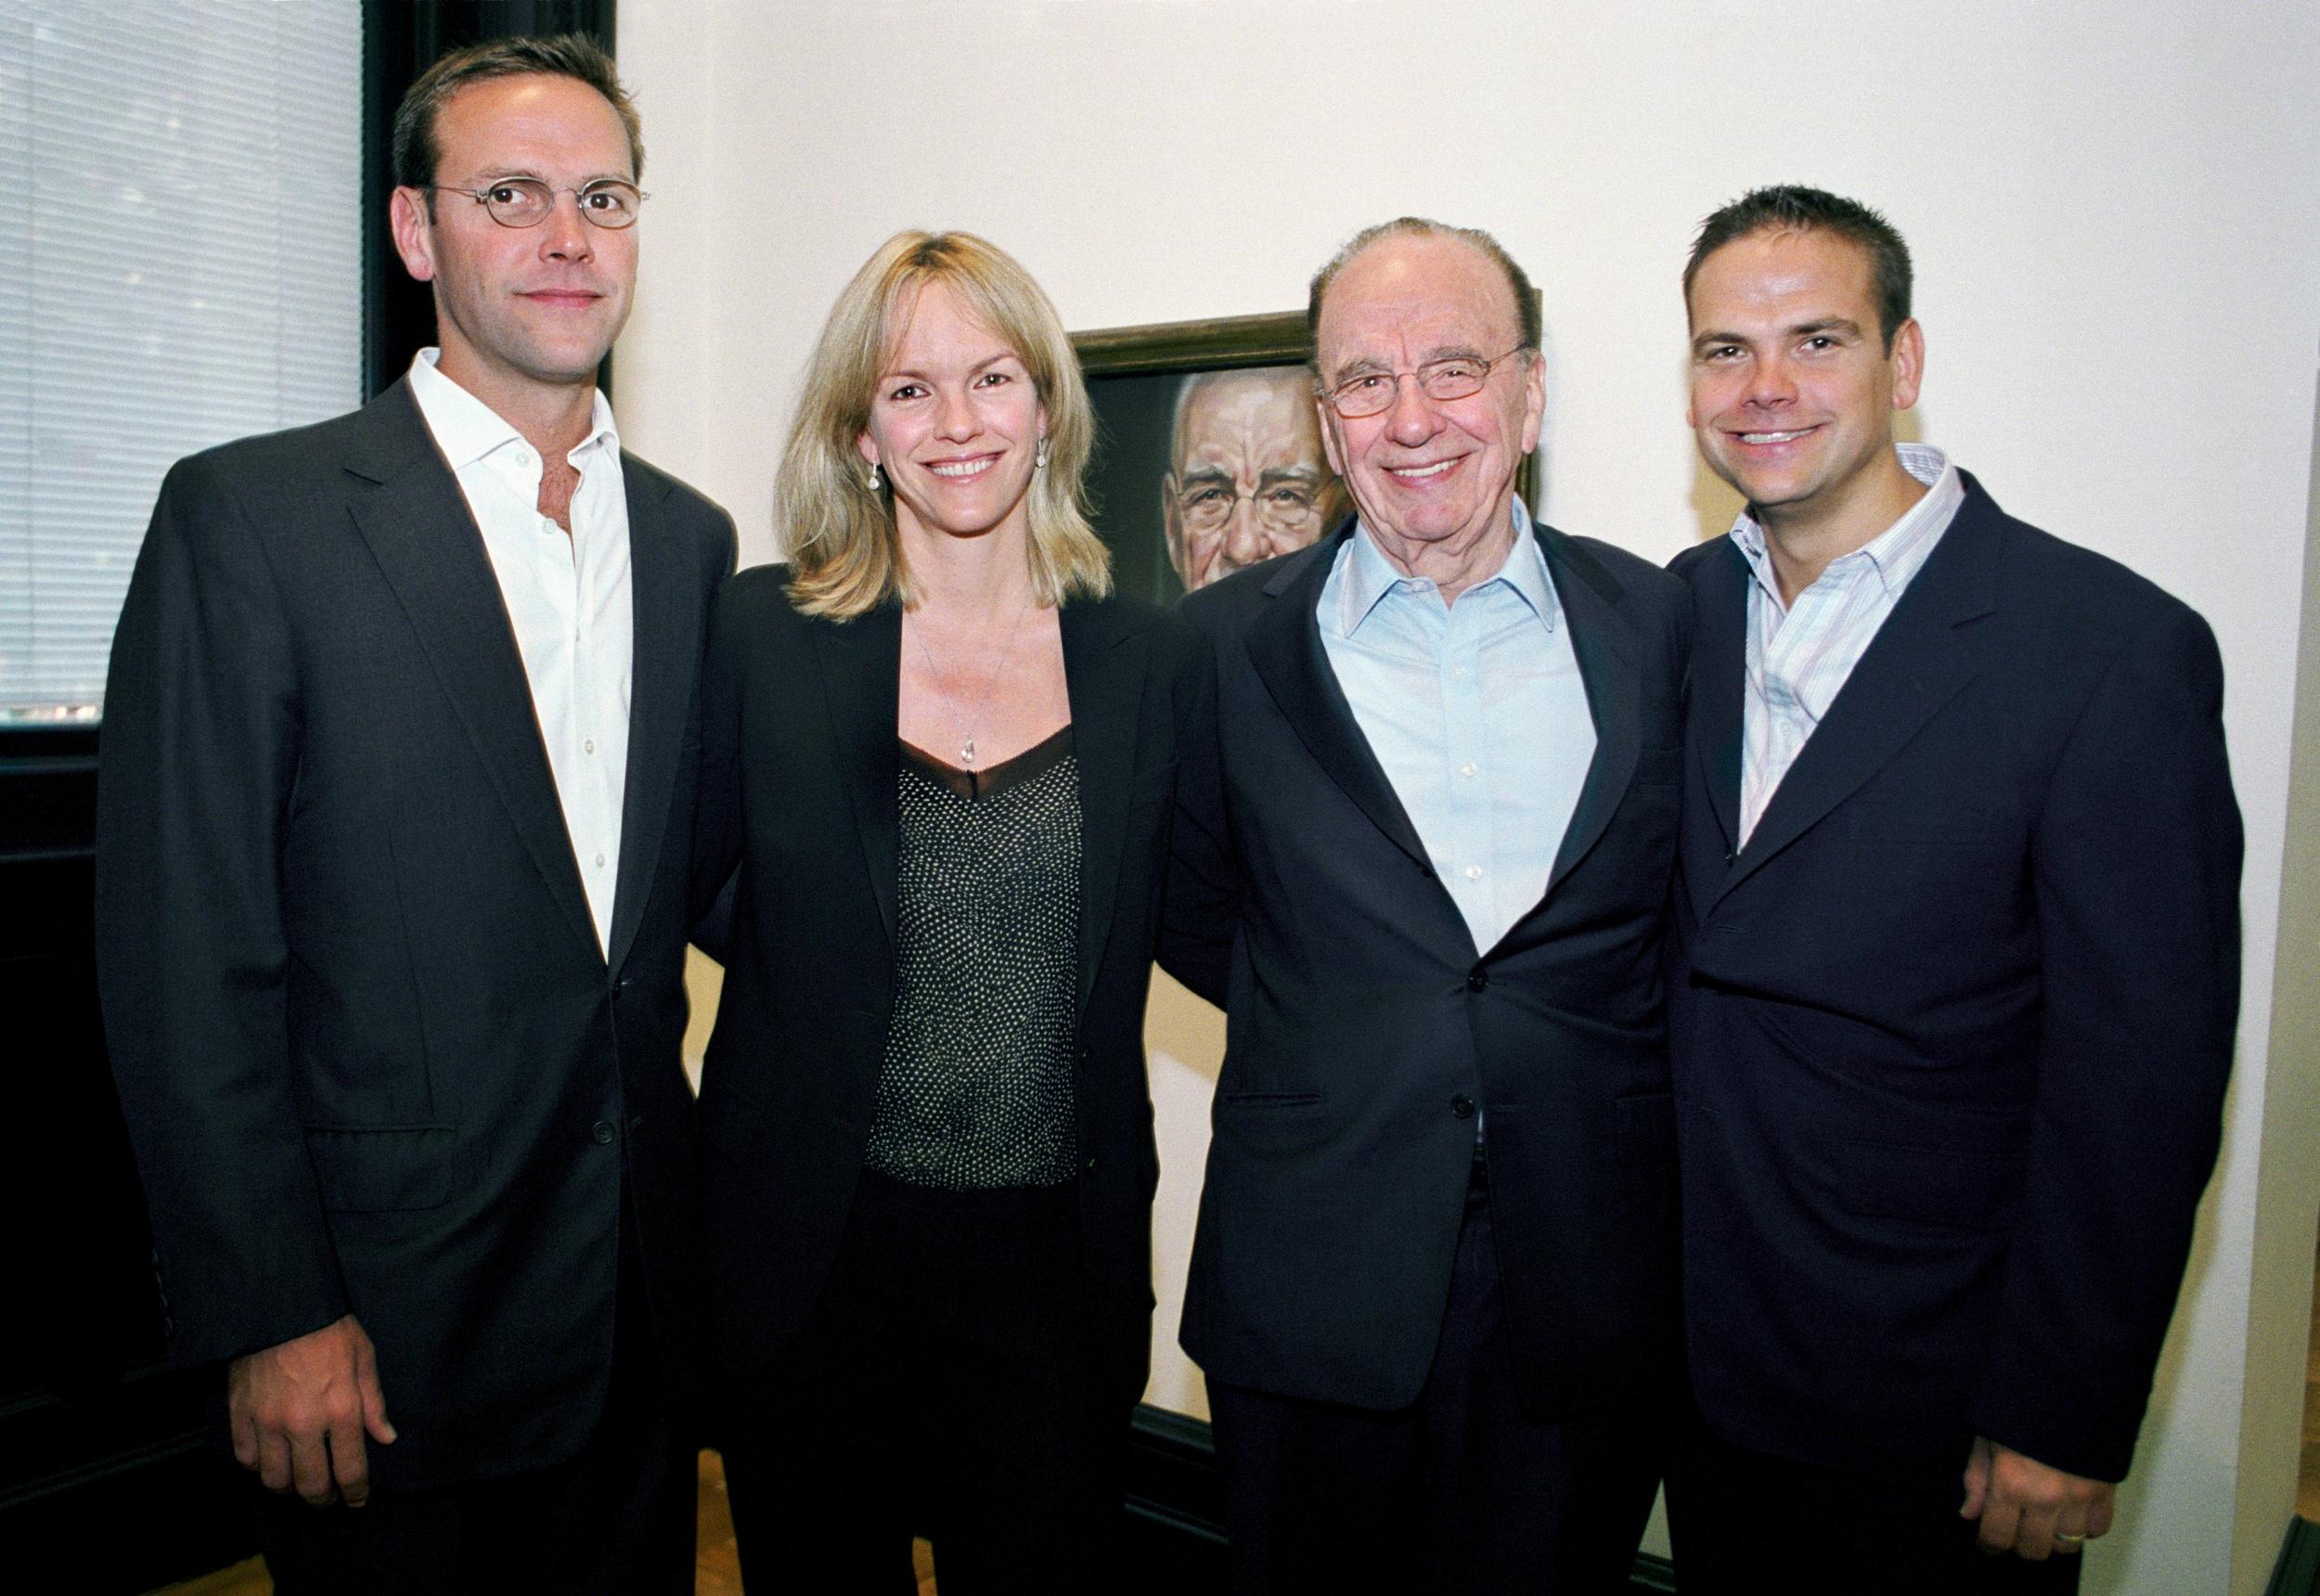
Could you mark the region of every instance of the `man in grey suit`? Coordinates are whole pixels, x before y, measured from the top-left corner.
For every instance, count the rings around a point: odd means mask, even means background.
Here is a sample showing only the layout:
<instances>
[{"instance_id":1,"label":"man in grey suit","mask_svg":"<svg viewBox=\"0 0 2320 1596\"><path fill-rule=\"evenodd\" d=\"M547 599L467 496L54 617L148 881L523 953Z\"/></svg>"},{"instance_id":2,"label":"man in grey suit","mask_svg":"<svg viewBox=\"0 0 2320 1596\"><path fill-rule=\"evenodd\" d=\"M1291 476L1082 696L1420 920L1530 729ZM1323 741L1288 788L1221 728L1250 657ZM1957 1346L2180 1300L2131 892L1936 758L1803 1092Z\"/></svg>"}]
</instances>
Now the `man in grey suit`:
<instances>
[{"instance_id":1,"label":"man in grey suit","mask_svg":"<svg viewBox=\"0 0 2320 1596\"><path fill-rule=\"evenodd\" d=\"M311 429L231 444L180 462L164 483L114 642L99 785L98 961L109 1042L148 1197L174 1360L216 1367L233 1452L270 1489L263 1538L280 1591L438 1590L520 1581L567 1592L691 1590L691 1451L680 1414L687 1346L690 1096L679 1061L702 618L734 554L728 517L621 448L594 375L626 316L634 281L641 148L634 111L598 48L572 38L496 41L445 58L415 84L397 119L393 232L406 267L433 287L442 344L368 407Z\"/></svg>"},{"instance_id":2,"label":"man in grey suit","mask_svg":"<svg viewBox=\"0 0 2320 1596\"><path fill-rule=\"evenodd\" d=\"M1309 303L1323 443L1359 512L1317 545L1234 574L1186 598L1182 611L1217 650L1218 724L1184 753L1164 963L1230 1016L1181 1338L1208 1378L1238 1590L1596 1591L1623 1582L1656 1487L1675 1308L1672 1130L1658 958L1674 840L1687 608L1673 578L1625 552L1535 524L1514 489L1544 409L1537 295L1489 235L1405 217L1361 233L1314 279Z\"/></svg>"}]
</instances>

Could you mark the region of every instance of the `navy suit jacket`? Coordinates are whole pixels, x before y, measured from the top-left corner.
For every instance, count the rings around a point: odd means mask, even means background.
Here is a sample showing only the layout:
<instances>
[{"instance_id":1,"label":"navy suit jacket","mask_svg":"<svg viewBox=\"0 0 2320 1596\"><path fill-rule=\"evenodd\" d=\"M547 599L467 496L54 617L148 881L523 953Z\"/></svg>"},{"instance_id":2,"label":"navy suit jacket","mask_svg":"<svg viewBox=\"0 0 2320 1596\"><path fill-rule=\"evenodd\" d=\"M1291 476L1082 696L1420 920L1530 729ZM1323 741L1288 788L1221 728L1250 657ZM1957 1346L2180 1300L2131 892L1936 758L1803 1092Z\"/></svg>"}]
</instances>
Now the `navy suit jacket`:
<instances>
[{"instance_id":1,"label":"navy suit jacket","mask_svg":"<svg viewBox=\"0 0 2320 1596\"><path fill-rule=\"evenodd\" d=\"M1621 1406L1666 1390L1674 1328L1675 1180L1661 989L1662 926L1674 844L1688 603L1679 583L1623 550L1538 527L1596 727L1597 747L1542 897L1494 946L1479 951L1329 667L1314 610L1350 521L1331 538L1193 593L1181 611L1215 650L1217 724L1185 753L1163 965L1227 1012L1228 1033L1180 1336L1210 1378L1286 1396L1393 1409L1415 1400L1428 1371L1445 1307L1480 1109L1486 1115L1493 1227L1526 1404L1549 1416Z\"/></svg>"},{"instance_id":2,"label":"navy suit jacket","mask_svg":"<svg viewBox=\"0 0 2320 1596\"><path fill-rule=\"evenodd\" d=\"M687 1346L691 1103L680 1057L702 639L710 597L734 559L730 518L674 479L624 454L635 615L628 761L609 958L599 947L515 641L480 532L405 382L359 411L309 428L237 442L179 462L163 484L114 639L101 747L97 835L97 959L108 1044L147 1197L175 1361L226 1360L356 1315L375 1345L383 1396L401 1438L368 1454L380 1485L420 1489L541 1466L571 1455L589 1435L606 1389L624 1205L634 1216L659 1348L675 1368Z\"/></svg>"},{"instance_id":3,"label":"navy suit jacket","mask_svg":"<svg viewBox=\"0 0 2320 1596\"><path fill-rule=\"evenodd\" d=\"M1696 606L1670 998L1682 1174L1687 1342L1694 1389L1710 1426L1736 1443L1826 1465L1955 1476L1977 1433L2073 1474L2115 1480L2125 1474L2218 1139L2239 986L2237 893L2242 835L2225 760L2217 647L2197 613L2120 566L2005 516L1969 475L1965 503L1774 793L1746 845L1735 847L1749 571L1727 538L1677 558Z\"/></svg>"}]
</instances>

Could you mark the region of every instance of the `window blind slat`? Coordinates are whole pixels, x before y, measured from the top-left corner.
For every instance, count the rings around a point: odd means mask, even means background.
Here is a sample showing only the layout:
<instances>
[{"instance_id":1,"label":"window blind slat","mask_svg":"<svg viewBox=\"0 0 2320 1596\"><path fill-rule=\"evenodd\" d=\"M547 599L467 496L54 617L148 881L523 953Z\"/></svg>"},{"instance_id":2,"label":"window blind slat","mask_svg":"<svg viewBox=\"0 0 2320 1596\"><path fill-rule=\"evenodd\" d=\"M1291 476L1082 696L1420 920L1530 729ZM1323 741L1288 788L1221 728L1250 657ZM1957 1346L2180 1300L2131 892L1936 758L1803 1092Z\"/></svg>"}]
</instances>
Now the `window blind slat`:
<instances>
[{"instance_id":1,"label":"window blind slat","mask_svg":"<svg viewBox=\"0 0 2320 1596\"><path fill-rule=\"evenodd\" d=\"M113 624L161 477L176 457L237 436L309 422L348 409L360 398L360 0L120 0L98 7L69 0L10 0L0 7L0 186L29 198L23 212L0 230L0 721L94 717L98 713Z\"/></svg>"}]
</instances>

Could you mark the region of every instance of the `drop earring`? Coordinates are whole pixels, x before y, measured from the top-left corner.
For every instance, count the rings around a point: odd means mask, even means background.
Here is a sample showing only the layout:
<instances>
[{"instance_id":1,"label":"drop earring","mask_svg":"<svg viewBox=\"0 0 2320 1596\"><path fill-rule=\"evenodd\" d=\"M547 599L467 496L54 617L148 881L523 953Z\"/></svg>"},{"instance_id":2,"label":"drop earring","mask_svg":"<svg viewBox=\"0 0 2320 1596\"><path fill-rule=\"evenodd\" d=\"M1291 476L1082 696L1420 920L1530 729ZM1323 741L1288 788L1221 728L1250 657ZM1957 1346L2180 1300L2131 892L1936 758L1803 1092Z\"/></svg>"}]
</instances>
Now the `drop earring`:
<instances>
[{"instance_id":1,"label":"drop earring","mask_svg":"<svg viewBox=\"0 0 2320 1596\"><path fill-rule=\"evenodd\" d=\"M1042 435L1038 439L1035 451L1035 470L1044 470L1049 464L1050 444L1048 436Z\"/></svg>"},{"instance_id":2,"label":"drop earring","mask_svg":"<svg viewBox=\"0 0 2320 1596\"><path fill-rule=\"evenodd\" d=\"M882 478L879 466L875 460L869 465L866 480L867 489L874 495L880 491L882 486Z\"/></svg>"}]
</instances>

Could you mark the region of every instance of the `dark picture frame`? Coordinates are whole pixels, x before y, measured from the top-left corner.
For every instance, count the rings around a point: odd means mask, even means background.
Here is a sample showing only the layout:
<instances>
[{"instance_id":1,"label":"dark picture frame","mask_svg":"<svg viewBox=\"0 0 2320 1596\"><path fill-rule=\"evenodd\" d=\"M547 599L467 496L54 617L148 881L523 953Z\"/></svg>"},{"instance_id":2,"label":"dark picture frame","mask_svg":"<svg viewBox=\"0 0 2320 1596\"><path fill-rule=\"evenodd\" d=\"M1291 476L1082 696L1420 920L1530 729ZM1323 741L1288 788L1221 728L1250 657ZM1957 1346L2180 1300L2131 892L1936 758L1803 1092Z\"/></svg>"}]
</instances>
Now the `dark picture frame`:
<instances>
[{"instance_id":1,"label":"dark picture frame","mask_svg":"<svg viewBox=\"0 0 2320 1596\"><path fill-rule=\"evenodd\" d=\"M1255 368L1297 368L1301 376L1313 352L1304 310L1292 311L1078 331L1070 334L1096 414L1098 444L1088 476L1095 524L1113 552L1115 579L1121 592L1166 604L1181 596L1185 588L1170 559L1162 519L1162 482L1169 470L1177 397L1187 377ZM1534 503L1536 453L1522 464L1516 486L1527 505Z\"/></svg>"}]
</instances>

